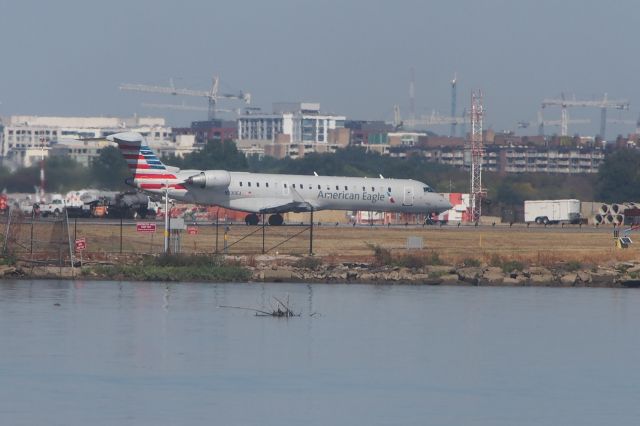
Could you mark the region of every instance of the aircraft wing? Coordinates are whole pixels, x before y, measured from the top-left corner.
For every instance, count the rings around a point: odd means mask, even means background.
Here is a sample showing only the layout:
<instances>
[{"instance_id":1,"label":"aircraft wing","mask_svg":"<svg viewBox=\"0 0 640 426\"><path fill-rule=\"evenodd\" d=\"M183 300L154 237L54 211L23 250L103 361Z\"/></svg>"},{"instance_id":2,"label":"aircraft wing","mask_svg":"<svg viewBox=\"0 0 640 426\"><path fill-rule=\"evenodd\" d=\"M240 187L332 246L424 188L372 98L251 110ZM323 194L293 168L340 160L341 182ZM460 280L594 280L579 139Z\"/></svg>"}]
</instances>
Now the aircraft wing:
<instances>
[{"instance_id":1,"label":"aircraft wing","mask_svg":"<svg viewBox=\"0 0 640 426\"><path fill-rule=\"evenodd\" d=\"M289 201L280 199L276 199L271 203L267 203L259 207L259 213L263 213L270 214L274 213L297 212L308 212L314 209L314 211L317 207L308 202L304 201L297 201L293 200L293 199Z\"/></svg>"}]
</instances>

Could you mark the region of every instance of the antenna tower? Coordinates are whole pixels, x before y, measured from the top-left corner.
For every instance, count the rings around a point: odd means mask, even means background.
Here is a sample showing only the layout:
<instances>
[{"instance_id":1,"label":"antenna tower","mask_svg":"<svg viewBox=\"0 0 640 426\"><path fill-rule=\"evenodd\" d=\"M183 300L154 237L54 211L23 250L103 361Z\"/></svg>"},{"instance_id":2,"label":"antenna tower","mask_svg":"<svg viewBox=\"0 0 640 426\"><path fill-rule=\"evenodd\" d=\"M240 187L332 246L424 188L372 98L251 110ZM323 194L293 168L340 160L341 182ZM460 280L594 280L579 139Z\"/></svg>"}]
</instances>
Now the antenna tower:
<instances>
[{"instance_id":1,"label":"antenna tower","mask_svg":"<svg viewBox=\"0 0 640 426\"><path fill-rule=\"evenodd\" d=\"M471 99L471 123L472 129L470 141L471 161L471 182L470 190L471 212L471 218L473 222L479 221L481 214L481 200L483 196L482 181L482 162L484 154L483 135L483 117L484 113L482 92L478 90L477 92L472 92Z\"/></svg>"}]
</instances>

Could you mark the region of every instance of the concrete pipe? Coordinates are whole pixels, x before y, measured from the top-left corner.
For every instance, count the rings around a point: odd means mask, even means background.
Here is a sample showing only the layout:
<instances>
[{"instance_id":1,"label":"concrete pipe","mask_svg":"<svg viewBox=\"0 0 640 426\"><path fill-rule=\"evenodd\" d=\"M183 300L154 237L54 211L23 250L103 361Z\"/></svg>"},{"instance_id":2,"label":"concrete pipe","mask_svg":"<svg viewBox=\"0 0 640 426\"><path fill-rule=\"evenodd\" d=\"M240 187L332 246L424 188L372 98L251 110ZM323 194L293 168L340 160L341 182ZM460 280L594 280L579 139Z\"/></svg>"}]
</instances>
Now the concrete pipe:
<instances>
[{"instance_id":1,"label":"concrete pipe","mask_svg":"<svg viewBox=\"0 0 640 426\"><path fill-rule=\"evenodd\" d=\"M600 207L599 212L600 214L605 215L609 213L610 209L610 205L606 204L602 204Z\"/></svg>"},{"instance_id":2,"label":"concrete pipe","mask_svg":"<svg viewBox=\"0 0 640 426\"><path fill-rule=\"evenodd\" d=\"M624 215L622 214L616 214L614 218L614 222L616 225L620 225L624 223Z\"/></svg>"},{"instance_id":3,"label":"concrete pipe","mask_svg":"<svg viewBox=\"0 0 640 426\"><path fill-rule=\"evenodd\" d=\"M613 204L612 204L610 208L610 212L614 214L618 214L622 213L623 209L624 209L623 205L615 203Z\"/></svg>"},{"instance_id":4,"label":"concrete pipe","mask_svg":"<svg viewBox=\"0 0 640 426\"><path fill-rule=\"evenodd\" d=\"M593 218L593 223L596 224L603 224L604 222L604 218L602 214L596 214Z\"/></svg>"},{"instance_id":5,"label":"concrete pipe","mask_svg":"<svg viewBox=\"0 0 640 426\"><path fill-rule=\"evenodd\" d=\"M614 216L611 214L607 214L605 217L605 223L610 224L612 224L614 221Z\"/></svg>"}]
</instances>

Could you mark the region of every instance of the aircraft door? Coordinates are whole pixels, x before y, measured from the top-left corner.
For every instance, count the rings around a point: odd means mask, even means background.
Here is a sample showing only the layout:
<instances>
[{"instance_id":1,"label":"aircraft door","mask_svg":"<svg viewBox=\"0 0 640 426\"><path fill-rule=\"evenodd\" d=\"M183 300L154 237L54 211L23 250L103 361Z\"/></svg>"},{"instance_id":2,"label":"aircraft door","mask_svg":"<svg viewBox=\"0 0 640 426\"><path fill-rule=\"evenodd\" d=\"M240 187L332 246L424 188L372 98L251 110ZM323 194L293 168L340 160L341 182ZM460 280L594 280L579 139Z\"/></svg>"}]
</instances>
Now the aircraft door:
<instances>
[{"instance_id":1,"label":"aircraft door","mask_svg":"<svg viewBox=\"0 0 640 426\"><path fill-rule=\"evenodd\" d=\"M404 192L403 205L407 206L411 206L413 205L414 197L414 191L412 186L405 186L404 188Z\"/></svg>"},{"instance_id":2,"label":"aircraft door","mask_svg":"<svg viewBox=\"0 0 640 426\"><path fill-rule=\"evenodd\" d=\"M282 193L284 196L288 196L290 192L289 183L287 182L282 182Z\"/></svg>"}]
</instances>

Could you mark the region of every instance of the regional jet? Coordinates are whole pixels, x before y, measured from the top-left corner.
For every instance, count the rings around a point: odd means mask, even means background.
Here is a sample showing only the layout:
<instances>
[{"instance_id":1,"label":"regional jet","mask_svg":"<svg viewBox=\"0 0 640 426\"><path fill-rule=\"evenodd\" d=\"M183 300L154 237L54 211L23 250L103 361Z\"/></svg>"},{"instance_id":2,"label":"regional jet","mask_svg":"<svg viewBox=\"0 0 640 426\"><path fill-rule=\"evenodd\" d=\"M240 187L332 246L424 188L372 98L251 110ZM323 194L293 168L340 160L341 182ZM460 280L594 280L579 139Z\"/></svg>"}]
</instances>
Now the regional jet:
<instances>
[{"instance_id":1,"label":"regional jet","mask_svg":"<svg viewBox=\"0 0 640 426\"><path fill-rule=\"evenodd\" d=\"M283 212L309 212L323 210L377 211L411 213L438 214L451 208L451 204L428 185L415 180L405 179L374 178L303 175L271 174L227 171L223 170L184 170L163 164L139 133L126 132L110 135L106 139L115 142L134 177L127 179L127 183L148 193L158 195L166 195L170 198L190 203L213 205L246 212L245 222L251 226L259 223L259 214L269 214L268 223L272 225L283 225Z\"/></svg>"}]
</instances>

